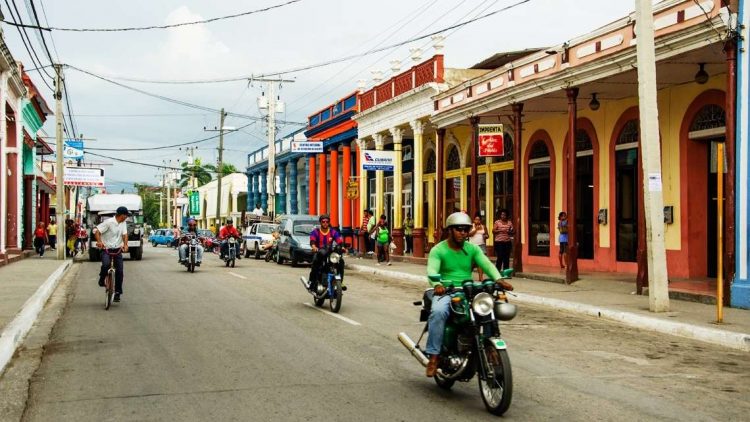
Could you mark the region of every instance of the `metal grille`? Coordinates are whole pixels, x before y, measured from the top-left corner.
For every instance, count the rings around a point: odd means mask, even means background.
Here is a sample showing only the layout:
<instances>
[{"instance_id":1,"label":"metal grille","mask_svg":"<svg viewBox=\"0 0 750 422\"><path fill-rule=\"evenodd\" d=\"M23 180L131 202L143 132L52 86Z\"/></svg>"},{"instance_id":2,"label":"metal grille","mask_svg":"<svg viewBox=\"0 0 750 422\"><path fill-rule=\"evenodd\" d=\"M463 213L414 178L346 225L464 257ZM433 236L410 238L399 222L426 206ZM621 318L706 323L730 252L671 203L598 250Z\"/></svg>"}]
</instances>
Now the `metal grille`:
<instances>
[{"instance_id":1,"label":"metal grille","mask_svg":"<svg viewBox=\"0 0 750 422\"><path fill-rule=\"evenodd\" d=\"M692 122L690 132L724 127L726 123L726 118L724 109L717 105L705 105L698 113Z\"/></svg>"},{"instance_id":2,"label":"metal grille","mask_svg":"<svg viewBox=\"0 0 750 422\"><path fill-rule=\"evenodd\" d=\"M622 129L618 138L616 144L622 144L637 143L639 140L639 120L633 119L626 122Z\"/></svg>"},{"instance_id":3,"label":"metal grille","mask_svg":"<svg viewBox=\"0 0 750 422\"><path fill-rule=\"evenodd\" d=\"M452 146L447 156L447 160L446 165L447 170L456 170L461 168L460 158L458 148L454 146Z\"/></svg>"},{"instance_id":4,"label":"metal grille","mask_svg":"<svg viewBox=\"0 0 750 422\"><path fill-rule=\"evenodd\" d=\"M586 151L593 150L593 146L592 141L587 131L580 129L576 131L576 140L575 138L576 146L576 152Z\"/></svg>"},{"instance_id":5,"label":"metal grille","mask_svg":"<svg viewBox=\"0 0 750 422\"><path fill-rule=\"evenodd\" d=\"M546 145L543 141L539 140L533 144L530 154L530 159L542 158L550 156Z\"/></svg>"},{"instance_id":6,"label":"metal grille","mask_svg":"<svg viewBox=\"0 0 750 422\"><path fill-rule=\"evenodd\" d=\"M428 174L435 173L436 171L436 156L435 152L433 152L428 155L425 165L425 173Z\"/></svg>"}]
</instances>

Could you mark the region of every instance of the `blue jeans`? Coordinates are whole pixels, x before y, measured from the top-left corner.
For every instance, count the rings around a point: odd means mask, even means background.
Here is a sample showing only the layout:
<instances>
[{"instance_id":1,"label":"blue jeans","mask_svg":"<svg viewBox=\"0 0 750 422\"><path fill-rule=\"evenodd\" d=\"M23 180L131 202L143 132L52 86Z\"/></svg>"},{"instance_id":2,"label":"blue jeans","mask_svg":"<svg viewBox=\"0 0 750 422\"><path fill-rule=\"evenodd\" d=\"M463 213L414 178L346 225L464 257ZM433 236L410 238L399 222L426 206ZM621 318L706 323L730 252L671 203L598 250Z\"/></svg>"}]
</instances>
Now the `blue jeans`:
<instances>
[{"instance_id":1,"label":"blue jeans","mask_svg":"<svg viewBox=\"0 0 750 422\"><path fill-rule=\"evenodd\" d=\"M179 246L179 257L180 261L186 260L188 257L188 252L189 244L184 244ZM200 263L202 260L204 250L201 245L197 245L196 250L196 262Z\"/></svg>"},{"instance_id":2,"label":"blue jeans","mask_svg":"<svg viewBox=\"0 0 750 422\"><path fill-rule=\"evenodd\" d=\"M101 255L102 263L99 278L100 283L103 283L106 276L109 270L111 258L114 258L115 274L115 293L122 293L122 288L124 275L123 266L123 256L121 252L113 257L105 250L101 250Z\"/></svg>"},{"instance_id":3,"label":"blue jeans","mask_svg":"<svg viewBox=\"0 0 750 422\"><path fill-rule=\"evenodd\" d=\"M438 355L442 348L445 326L447 320L450 314L450 304L451 298L448 294L441 296L434 296L432 300L432 306L428 321L428 337L425 351L429 355Z\"/></svg>"}]
</instances>

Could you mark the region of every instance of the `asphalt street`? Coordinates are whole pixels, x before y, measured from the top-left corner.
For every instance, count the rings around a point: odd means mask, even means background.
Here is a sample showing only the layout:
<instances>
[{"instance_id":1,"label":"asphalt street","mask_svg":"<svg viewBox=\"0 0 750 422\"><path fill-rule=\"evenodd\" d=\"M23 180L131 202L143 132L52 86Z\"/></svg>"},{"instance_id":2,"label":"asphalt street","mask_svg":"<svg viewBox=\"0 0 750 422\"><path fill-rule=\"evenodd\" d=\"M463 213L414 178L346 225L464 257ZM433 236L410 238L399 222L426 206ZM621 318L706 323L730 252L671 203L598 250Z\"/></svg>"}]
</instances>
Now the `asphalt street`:
<instances>
[{"instance_id":1,"label":"asphalt street","mask_svg":"<svg viewBox=\"0 0 750 422\"><path fill-rule=\"evenodd\" d=\"M495 420L484 408L475 381L457 384L450 393L439 389L395 338L401 330L417 338L422 327L412 301L420 299L423 287L407 281L383 280L346 273L348 287L338 316L310 306L311 299L297 279L309 270L248 259L239 260L236 268L225 268L216 255L206 254L206 261L193 275L177 264L174 249L147 247L142 262L126 261L123 301L103 310L103 290L96 285L97 263L81 262L77 277L70 285L70 300L45 349L41 365L32 378L24 419L32 421L143 420L322 420L331 421L380 420L384 421ZM514 400L505 418L509 420L746 420L750 408L750 361L747 354L679 338L627 328L616 324L540 308L521 306L517 318L503 326L514 371Z\"/></svg>"}]
</instances>

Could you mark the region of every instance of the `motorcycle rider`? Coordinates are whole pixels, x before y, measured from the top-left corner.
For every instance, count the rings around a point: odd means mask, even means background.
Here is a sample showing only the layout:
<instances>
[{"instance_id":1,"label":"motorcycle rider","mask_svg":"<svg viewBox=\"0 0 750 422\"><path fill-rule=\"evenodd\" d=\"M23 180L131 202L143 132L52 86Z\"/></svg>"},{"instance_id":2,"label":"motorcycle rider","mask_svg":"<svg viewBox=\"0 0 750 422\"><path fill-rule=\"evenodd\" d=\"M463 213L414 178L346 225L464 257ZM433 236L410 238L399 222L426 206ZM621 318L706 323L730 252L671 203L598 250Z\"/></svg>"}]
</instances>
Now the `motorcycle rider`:
<instances>
[{"instance_id":1,"label":"motorcycle rider","mask_svg":"<svg viewBox=\"0 0 750 422\"><path fill-rule=\"evenodd\" d=\"M436 245L431 249L428 260L427 273L431 280L430 283L434 289L431 311L428 321L428 337L425 351L429 356L429 362L426 369L426 377L434 377L439 363L439 356L442 346L446 322L450 314L450 295L446 295L446 287L460 287L464 280L472 280L472 268L474 264L484 271L485 276L499 284L506 290L513 290L513 286L502 278L497 269L477 245L466 241L468 234L472 229L473 223L470 217L464 212L455 212L446 219L447 238ZM435 277L441 281L432 281Z\"/></svg>"},{"instance_id":2,"label":"motorcycle rider","mask_svg":"<svg viewBox=\"0 0 750 422\"><path fill-rule=\"evenodd\" d=\"M228 253L229 242L228 241L229 237L234 237L237 239L241 238L239 231L234 227L232 219L227 219L225 225L221 229L219 234L219 238L221 241L221 249L220 258L223 259ZM235 256L240 260L240 242L235 243L236 252Z\"/></svg>"},{"instance_id":3,"label":"motorcycle rider","mask_svg":"<svg viewBox=\"0 0 750 422\"><path fill-rule=\"evenodd\" d=\"M196 250L196 265L200 267L204 250L203 246L200 242L201 240L197 232L197 223L195 219L191 218L188 221L188 227L187 231L183 232L180 239L179 254L179 259L180 263L184 263L187 259L190 238L195 237L199 239L199 243Z\"/></svg>"},{"instance_id":4,"label":"motorcycle rider","mask_svg":"<svg viewBox=\"0 0 750 422\"><path fill-rule=\"evenodd\" d=\"M311 267L309 279L309 289L314 290L317 286L320 270L324 262L324 256L318 253L319 250L327 247L331 242L342 243L342 235L334 228L330 227L330 219L328 215L323 214L319 218L320 227L314 229L310 234L310 244L314 255Z\"/></svg>"}]
</instances>

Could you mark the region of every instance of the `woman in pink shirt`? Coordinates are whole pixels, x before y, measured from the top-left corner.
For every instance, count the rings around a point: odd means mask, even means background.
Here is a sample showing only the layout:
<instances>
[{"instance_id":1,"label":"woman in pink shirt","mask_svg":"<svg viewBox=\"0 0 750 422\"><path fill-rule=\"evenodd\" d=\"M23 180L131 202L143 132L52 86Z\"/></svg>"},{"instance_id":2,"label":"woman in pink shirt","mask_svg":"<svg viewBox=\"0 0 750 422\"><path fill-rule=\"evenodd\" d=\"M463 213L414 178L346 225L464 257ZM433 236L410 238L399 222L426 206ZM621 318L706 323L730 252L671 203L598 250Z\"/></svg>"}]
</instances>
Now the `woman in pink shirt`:
<instances>
[{"instance_id":1,"label":"woman in pink shirt","mask_svg":"<svg viewBox=\"0 0 750 422\"><path fill-rule=\"evenodd\" d=\"M494 249L496 257L497 257L496 266L499 271L510 268L509 264L512 247L512 243L514 232L514 228L512 222L508 219L508 214L506 210L501 210L499 213L499 218L494 223L492 232L494 236Z\"/></svg>"}]
</instances>

